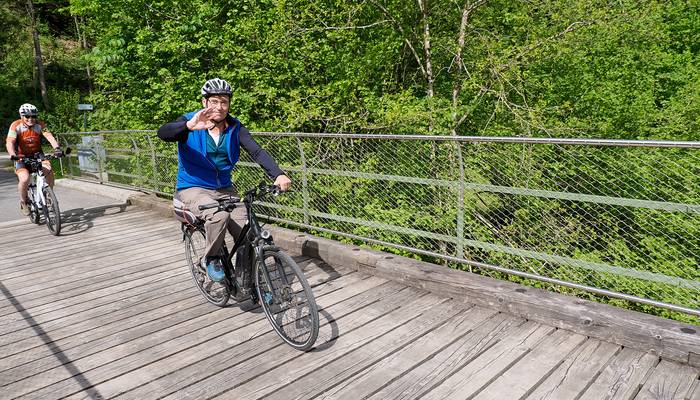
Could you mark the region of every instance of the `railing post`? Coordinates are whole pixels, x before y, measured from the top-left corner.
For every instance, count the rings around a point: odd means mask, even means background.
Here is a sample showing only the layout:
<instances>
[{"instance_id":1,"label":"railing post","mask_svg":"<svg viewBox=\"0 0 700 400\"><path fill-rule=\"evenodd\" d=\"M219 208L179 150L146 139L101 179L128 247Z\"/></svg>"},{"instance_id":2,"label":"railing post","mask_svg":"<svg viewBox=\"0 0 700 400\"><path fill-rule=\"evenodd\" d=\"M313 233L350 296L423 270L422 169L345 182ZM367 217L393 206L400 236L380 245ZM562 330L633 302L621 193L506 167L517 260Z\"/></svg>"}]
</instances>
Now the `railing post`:
<instances>
[{"instance_id":1,"label":"railing post","mask_svg":"<svg viewBox=\"0 0 700 400\"><path fill-rule=\"evenodd\" d=\"M142 166L141 167L140 156L140 150L137 143L133 137L134 136L130 136L130 139L133 145L134 152L136 153L137 165L137 174L141 177L143 177ZM144 188L140 180L137 187L140 191Z\"/></svg>"},{"instance_id":2,"label":"railing post","mask_svg":"<svg viewBox=\"0 0 700 400\"><path fill-rule=\"evenodd\" d=\"M159 190L157 189L158 187L156 177L157 172L155 147L154 146L152 141L149 135L147 134L146 133L146 137L148 141L151 152L152 175L152 180L153 190Z\"/></svg>"},{"instance_id":3,"label":"railing post","mask_svg":"<svg viewBox=\"0 0 700 400\"><path fill-rule=\"evenodd\" d=\"M106 171L106 167L104 171L103 168L102 152L99 145L101 142L101 140L92 140L93 149L94 153L95 153L98 165L98 180L102 185L103 181L103 175ZM99 135L94 138L103 137ZM105 157L106 155L106 149L105 151Z\"/></svg>"},{"instance_id":4,"label":"railing post","mask_svg":"<svg viewBox=\"0 0 700 400\"><path fill-rule=\"evenodd\" d=\"M309 224L309 204L308 181L308 173L304 150L303 149L301 140L297 136L296 138L297 143L299 150L301 163L302 175L302 188L303 202L304 224Z\"/></svg>"},{"instance_id":5,"label":"railing post","mask_svg":"<svg viewBox=\"0 0 700 400\"><path fill-rule=\"evenodd\" d=\"M452 143L456 146L457 154L457 160L459 164L459 184L457 200L457 221L456 232L457 236L456 247L456 257L460 259L464 259L464 230L465 220L464 215L465 183L465 177L464 166L460 142L456 141Z\"/></svg>"}]
</instances>

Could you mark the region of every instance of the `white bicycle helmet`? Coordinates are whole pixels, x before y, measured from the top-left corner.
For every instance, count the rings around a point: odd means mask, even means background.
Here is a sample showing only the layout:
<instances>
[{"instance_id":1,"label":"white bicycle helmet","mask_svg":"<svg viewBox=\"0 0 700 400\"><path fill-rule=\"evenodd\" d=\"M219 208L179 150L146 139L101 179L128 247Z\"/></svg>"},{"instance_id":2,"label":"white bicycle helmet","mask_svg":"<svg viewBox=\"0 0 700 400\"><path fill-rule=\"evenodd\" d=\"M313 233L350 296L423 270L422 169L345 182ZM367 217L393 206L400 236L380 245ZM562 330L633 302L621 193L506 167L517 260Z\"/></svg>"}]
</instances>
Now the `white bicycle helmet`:
<instances>
[{"instance_id":1,"label":"white bicycle helmet","mask_svg":"<svg viewBox=\"0 0 700 400\"><path fill-rule=\"evenodd\" d=\"M207 98L214 95L225 95L231 97L232 95L232 90L230 85L225 80L217 78L207 80L201 89L201 93L204 98Z\"/></svg>"},{"instance_id":2,"label":"white bicycle helmet","mask_svg":"<svg viewBox=\"0 0 700 400\"><path fill-rule=\"evenodd\" d=\"M19 112L20 116L36 116L38 115L38 111L37 107L31 104L27 103L20 105Z\"/></svg>"}]
</instances>

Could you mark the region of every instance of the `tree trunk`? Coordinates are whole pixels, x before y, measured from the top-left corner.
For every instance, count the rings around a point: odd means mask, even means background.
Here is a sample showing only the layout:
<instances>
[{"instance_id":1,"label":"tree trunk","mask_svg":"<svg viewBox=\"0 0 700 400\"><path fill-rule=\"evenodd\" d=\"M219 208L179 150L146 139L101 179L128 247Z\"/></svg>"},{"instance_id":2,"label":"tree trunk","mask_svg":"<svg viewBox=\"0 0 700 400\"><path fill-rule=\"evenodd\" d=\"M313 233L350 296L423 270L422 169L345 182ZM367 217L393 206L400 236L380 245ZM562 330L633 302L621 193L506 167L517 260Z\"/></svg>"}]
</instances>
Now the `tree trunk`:
<instances>
[{"instance_id":1,"label":"tree trunk","mask_svg":"<svg viewBox=\"0 0 700 400\"><path fill-rule=\"evenodd\" d=\"M434 79L432 67L431 52L431 43L429 19L428 20L429 14L427 0L417 0L421 12L423 25L423 44L425 55L425 63L426 93L427 94L430 117L428 131L431 134L434 130L435 121L434 114L434 105L433 101L434 97Z\"/></svg>"},{"instance_id":2,"label":"tree trunk","mask_svg":"<svg viewBox=\"0 0 700 400\"><path fill-rule=\"evenodd\" d=\"M43 105L45 110L49 110L49 104L44 69L42 54L37 27L33 4L32 0L27 0L27 8L28 14L31 20L31 24L34 46L35 60Z\"/></svg>"},{"instance_id":3,"label":"tree trunk","mask_svg":"<svg viewBox=\"0 0 700 400\"><path fill-rule=\"evenodd\" d=\"M77 14L73 16L76 29L77 37L82 49L87 50L88 49L87 42L85 35L81 35L80 29L80 25ZM92 95L92 81L90 65L88 61L85 66L86 70L87 81L89 94Z\"/></svg>"}]
</instances>

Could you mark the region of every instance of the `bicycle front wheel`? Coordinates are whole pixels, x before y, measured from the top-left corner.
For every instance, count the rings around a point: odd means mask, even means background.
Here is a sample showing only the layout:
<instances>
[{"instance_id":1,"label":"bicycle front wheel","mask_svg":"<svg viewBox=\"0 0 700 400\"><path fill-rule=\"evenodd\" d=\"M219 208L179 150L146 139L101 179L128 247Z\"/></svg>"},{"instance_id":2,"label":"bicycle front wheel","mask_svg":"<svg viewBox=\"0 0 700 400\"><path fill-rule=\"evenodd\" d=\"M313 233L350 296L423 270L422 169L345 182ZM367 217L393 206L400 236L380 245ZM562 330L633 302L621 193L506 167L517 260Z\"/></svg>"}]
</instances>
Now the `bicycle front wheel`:
<instances>
[{"instance_id":1,"label":"bicycle front wheel","mask_svg":"<svg viewBox=\"0 0 700 400\"><path fill-rule=\"evenodd\" d=\"M34 201L35 197L35 193L36 187L31 184L28 189L28 197L27 206L29 209L29 218L32 223L39 224L41 217L37 206Z\"/></svg>"},{"instance_id":2,"label":"bicycle front wheel","mask_svg":"<svg viewBox=\"0 0 700 400\"><path fill-rule=\"evenodd\" d=\"M230 292L226 281L222 282L216 282L211 280L201 264L201 260L204 255L205 243L205 234L202 230L187 231L185 233L185 256L194 282L198 289L208 302L217 306L222 307L226 305L230 296Z\"/></svg>"},{"instance_id":3,"label":"bicycle front wheel","mask_svg":"<svg viewBox=\"0 0 700 400\"><path fill-rule=\"evenodd\" d=\"M319 325L318 309L311 289L303 273L294 260L284 252L273 246L267 246L263 249L262 260L257 260L255 276L257 290L262 307L268 319L279 336L288 344L298 350L307 350L312 347L318 335Z\"/></svg>"},{"instance_id":4,"label":"bicycle front wheel","mask_svg":"<svg viewBox=\"0 0 700 400\"><path fill-rule=\"evenodd\" d=\"M47 227L53 235L59 235L61 230L61 216L58 201L52 188L48 186L43 188L43 192L45 201L43 211Z\"/></svg>"}]
</instances>

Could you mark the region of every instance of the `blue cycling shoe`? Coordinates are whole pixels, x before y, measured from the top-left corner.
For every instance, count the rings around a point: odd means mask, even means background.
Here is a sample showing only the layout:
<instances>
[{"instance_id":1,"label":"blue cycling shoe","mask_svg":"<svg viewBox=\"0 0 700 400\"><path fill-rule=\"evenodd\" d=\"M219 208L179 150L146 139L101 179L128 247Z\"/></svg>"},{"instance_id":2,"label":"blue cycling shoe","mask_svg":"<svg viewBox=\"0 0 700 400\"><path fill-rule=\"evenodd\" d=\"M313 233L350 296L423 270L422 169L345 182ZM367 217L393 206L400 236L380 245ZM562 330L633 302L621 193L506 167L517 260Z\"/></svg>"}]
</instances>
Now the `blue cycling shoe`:
<instances>
[{"instance_id":1,"label":"blue cycling shoe","mask_svg":"<svg viewBox=\"0 0 700 400\"><path fill-rule=\"evenodd\" d=\"M212 281L217 282L221 282L225 278L225 274L223 266L221 260L218 258L213 258L208 261L206 270L208 275Z\"/></svg>"}]
</instances>

